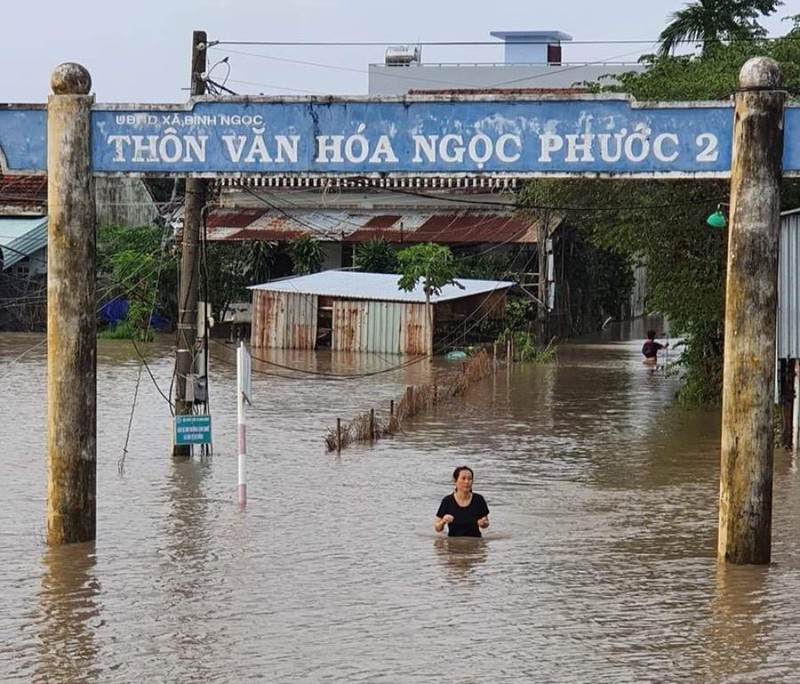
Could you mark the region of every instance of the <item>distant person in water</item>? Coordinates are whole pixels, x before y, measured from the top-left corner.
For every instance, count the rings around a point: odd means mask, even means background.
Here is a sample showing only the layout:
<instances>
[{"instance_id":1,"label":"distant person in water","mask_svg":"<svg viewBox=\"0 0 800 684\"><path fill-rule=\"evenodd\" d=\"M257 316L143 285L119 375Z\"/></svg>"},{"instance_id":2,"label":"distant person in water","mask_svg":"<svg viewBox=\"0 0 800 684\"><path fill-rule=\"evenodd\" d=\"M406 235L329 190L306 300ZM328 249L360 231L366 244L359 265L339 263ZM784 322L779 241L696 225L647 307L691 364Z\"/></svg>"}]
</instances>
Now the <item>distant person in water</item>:
<instances>
[{"instance_id":1,"label":"distant person in water","mask_svg":"<svg viewBox=\"0 0 800 684\"><path fill-rule=\"evenodd\" d=\"M654 330L647 330L647 338L643 345L642 352L645 358L644 363L647 365L656 366L658 352L663 349L668 349L669 345L668 343L662 344L656 341L655 338L656 334Z\"/></svg>"},{"instance_id":2,"label":"distant person in water","mask_svg":"<svg viewBox=\"0 0 800 684\"><path fill-rule=\"evenodd\" d=\"M437 532L442 532L447 525L449 537L481 537L481 529L489 527L489 508L483 496L472 491L474 475L472 469L466 466L460 466L453 471L454 492L444 497L441 502L435 517L434 528Z\"/></svg>"}]
</instances>

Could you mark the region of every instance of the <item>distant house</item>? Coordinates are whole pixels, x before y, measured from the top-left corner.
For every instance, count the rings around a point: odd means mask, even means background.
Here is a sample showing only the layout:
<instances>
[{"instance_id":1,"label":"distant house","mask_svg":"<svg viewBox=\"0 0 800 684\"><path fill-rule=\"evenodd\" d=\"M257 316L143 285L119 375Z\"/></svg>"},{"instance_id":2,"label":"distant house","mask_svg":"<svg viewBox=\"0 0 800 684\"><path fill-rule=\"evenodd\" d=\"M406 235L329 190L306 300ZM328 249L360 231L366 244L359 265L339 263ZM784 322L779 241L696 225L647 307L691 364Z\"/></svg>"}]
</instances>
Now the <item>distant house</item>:
<instances>
[{"instance_id":1,"label":"distant house","mask_svg":"<svg viewBox=\"0 0 800 684\"><path fill-rule=\"evenodd\" d=\"M96 220L98 225L112 225L124 227L136 227L146 225L153 225L158 215L158 208L142 178L109 178L99 177L94 180L96 203ZM47 177L42 175L20 175L0 173L0 216L47 216Z\"/></svg>"},{"instance_id":2,"label":"distant house","mask_svg":"<svg viewBox=\"0 0 800 684\"><path fill-rule=\"evenodd\" d=\"M490 35L503 41L504 56L502 62L480 63L433 63L424 61L421 48L412 46L391 46L386 50L384 63L369 64L368 91L371 96L401 95L411 92L428 92L445 88L452 91L473 90L501 90L506 92L535 89L541 91L580 89L588 90L587 82L617 83L616 77L623 73L643 71L644 66L638 63L600 62L567 62L562 59L563 45L572 41L572 37L560 31L546 30L512 30L508 31L491 31Z\"/></svg>"},{"instance_id":3,"label":"distant house","mask_svg":"<svg viewBox=\"0 0 800 684\"><path fill-rule=\"evenodd\" d=\"M42 216L27 216L18 217L0 216L0 330L11 331L22 331L43 329L46 317L47 223L47 218Z\"/></svg>"},{"instance_id":4,"label":"distant house","mask_svg":"<svg viewBox=\"0 0 800 684\"><path fill-rule=\"evenodd\" d=\"M465 205L451 201L459 188L463 192L463 181L448 189L446 183L431 180L426 188L407 195L400 181L385 181L391 190L370 187L359 190L331 180L329 194L314 186L314 179L298 179L293 187L287 184L288 179L266 179L222 181L219 206L211 208L204 229L207 240L236 242L259 240L289 243L307 234L319 240L325 253L324 269L348 268L353 265L354 252L358 245L373 238L383 238L398 250L423 241L447 245L465 255L482 252L491 247L492 255L515 254L522 250L535 253L542 220L517 214L509 192L492 194L494 186L474 189ZM562 220L550 218L550 232L554 230Z\"/></svg>"},{"instance_id":5,"label":"distant house","mask_svg":"<svg viewBox=\"0 0 800 684\"><path fill-rule=\"evenodd\" d=\"M46 274L47 217L0 217L0 270L5 271L17 278L41 275Z\"/></svg>"},{"instance_id":6,"label":"distant house","mask_svg":"<svg viewBox=\"0 0 800 684\"><path fill-rule=\"evenodd\" d=\"M39 175L12 175L0 173L0 330L35 330L44 328L46 319L46 285L48 232L47 209L47 177ZM96 178L95 185L97 224L130 227L153 224L158 214L156 205L142 179Z\"/></svg>"},{"instance_id":7,"label":"distant house","mask_svg":"<svg viewBox=\"0 0 800 684\"><path fill-rule=\"evenodd\" d=\"M255 347L310 349L329 347L335 351L371 352L395 354L420 354L439 353L461 340L470 329L486 319L493 320L504 318L507 293L514 283L505 281L458 279L462 288L452 285L444 287L440 295L431 296L433 327L431 326L421 284L412 293L399 290L397 275L339 271L325 271L320 273L281 280L253 286L251 345Z\"/></svg>"}]
</instances>

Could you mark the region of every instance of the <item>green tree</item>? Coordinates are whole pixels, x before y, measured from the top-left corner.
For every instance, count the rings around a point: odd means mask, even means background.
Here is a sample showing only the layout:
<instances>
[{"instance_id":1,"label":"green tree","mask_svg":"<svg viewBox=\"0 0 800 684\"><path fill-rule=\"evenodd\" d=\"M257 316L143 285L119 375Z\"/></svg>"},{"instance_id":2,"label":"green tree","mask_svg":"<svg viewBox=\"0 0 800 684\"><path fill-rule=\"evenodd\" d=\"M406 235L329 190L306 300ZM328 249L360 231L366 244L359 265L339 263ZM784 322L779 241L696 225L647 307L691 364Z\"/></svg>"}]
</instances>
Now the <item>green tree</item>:
<instances>
[{"instance_id":1,"label":"green tree","mask_svg":"<svg viewBox=\"0 0 800 684\"><path fill-rule=\"evenodd\" d=\"M207 301L216 321L223 321L230 303L249 299L247 285L255 284L247 278L246 267L246 257L247 243L235 242L214 241L206 243L204 257L201 270L201 281L200 298Z\"/></svg>"},{"instance_id":2,"label":"green tree","mask_svg":"<svg viewBox=\"0 0 800 684\"><path fill-rule=\"evenodd\" d=\"M251 297L247 288L252 285L263 283L270 279L272 266L280 249L278 243L271 241L256 240L252 241L207 242L202 274L203 278L202 297L206 298L210 304L216 320L222 321L231 303L238 301L250 301Z\"/></svg>"},{"instance_id":3,"label":"green tree","mask_svg":"<svg viewBox=\"0 0 800 684\"><path fill-rule=\"evenodd\" d=\"M244 273L251 280L251 284L258 284L263 283L269 280L271 275L271 270L275 263L277 253L279 248L277 242L261 240L244 242L242 246L244 251L243 260Z\"/></svg>"},{"instance_id":4,"label":"green tree","mask_svg":"<svg viewBox=\"0 0 800 684\"><path fill-rule=\"evenodd\" d=\"M131 229L112 226L104 226L98 229L97 244L97 298L101 303L116 299L128 300L129 306L125 323L129 334L141 337L147 335L151 313L155 310L174 318L177 284L174 275L177 262L174 246L165 240L163 229L149 226Z\"/></svg>"},{"instance_id":5,"label":"green tree","mask_svg":"<svg viewBox=\"0 0 800 684\"><path fill-rule=\"evenodd\" d=\"M457 276L464 278L491 280L500 280L519 279L521 272L525 270L534 257L534 252L528 253L528 248L522 247L514 255L502 254L479 254L463 256L457 259Z\"/></svg>"},{"instance_id":6,"label":"green tree","mask_svg":"<svg viewBox=\"0 0 800 684\"><path fill-rule=\"evenodd\" d=\"M445 246L432 243L415 245L399 251L397 255L398 268L400 275L398 283L399 289L410 292L414 290L419 282L422 281L422 287L427 300L433 294L439 295L444 286L452 284L464 290L462 285L456 281L457 266L451 250Z\"/></svg>"},{"instance_id":7,"label":"green tree","mask_svg":"<svg viewBox=\"0 0 800 684\"><path fill-rule=\"evenodd\" d=\"M767 16L775 12L778 6L783 4L781 0L694 0L670 15L671 22L664 28L659 37L659 55L664 56L670 55L678 44L685 41L695 41L702 44L703 53L716 44L734 38L748 39L765 36L766 32L756 19L762 16Z\"/></svg>"},{"instance_id":8,"label":"green tree","mask_svg":"<svg viewBox=\"0 0 800 684\"><path fill-rule=\"evenodd\" d=\"M650 312L659 312L671 321L677 330L686 333L689 345L698 349L696 360L703 363L686 364L687 380L681 391L681 400L687 403L706 403L719 392L715 384L720 376L722 359L719 353L723 319L726 233L706 227L705 218L724 196L725 184L720 182L572 179L565 181L539 181L534 195L540 203L545 196L552 205L570 206L569 219L572 224L581 226L587 240L602 257L583 250L570 268L567 277L580 284L585 296L598 299L604 308L620 305L618 285L630 286L630 270L614 272L620 258L647 265L649 294L645 305ZM529 186L522 195L523 206L535 189ZM596 313L588 313L583 302L579 310L594 317ZM598 322L595 317L584 325ZM608 257L617 253L617 260Z\"/></svg>"},{"instance_id":9,"label":"green tree","mask_svg":"<svg viewBox=\"0 0 800 684\"><path fill-rule=\"evenodd\" d=\"M293 267L293 273L296 275L304 275L319 272L322 268L325 259L325 255L322 246L318 240L310 235L304 235L288 245L286 249L292 261Z\"/></svg>"},{"instance_id":10,"label":"green tree","mask_svg":"<svg viewBox=\"0 0 800 684\"><path fill-rule=\"evenodd\" d=\"M356 269L361 272L384 273L395 273L397 268L397 258L391 246L385 238L377 237L366 241L358 245L355 250L355 261Z\"/></svg>"},{"instance_id":11,"label":"green tree","mask_svg":"<svg viewBox=\"0 0 800 684\"><path fill-rule=\"evenodd\" d=\"M566 181L535 181L523 193L522 204L566 207L570 223L580 226L593 244L647 265L649 294L646 307L670 320L688 343L681 359L684 377L678 400L690 404L706 404L718 402L721 392L726 256L727 249L726 232L709 228L704 220L717 205L728 201L729 183L720 181L662 181L577 179ZM800 17L792 17L793 26L786 36L773 40L730 38L729 42L710 45L700 56L676 57L646 56L644 72L623 74L618 84L597 89L627 93L639 101L727 100L738 87L738 73L746 60L759 54L775 58L782 68L785 88L791 93L800 92ZM784 208L795 208L800 200L800 182L785 178L781 194Z\"/></svg>"},{"instance_id":12,"label":"green tree","mask_svg":"<svg viewBox=\"0 0 800 684\"><path fill-rule=\"evenodd\" d=\"M431 336L430 341L431 356L433 349L433 318L430 295L439 295L444 286L452 284L464 290L464 286L456 281L457 266L452 253L448 247L432 243L414 245L397 253L398 268L400 275L397 288L411 293L421 281L424 294L429 327Z\"/></svg>"}]
</instances>

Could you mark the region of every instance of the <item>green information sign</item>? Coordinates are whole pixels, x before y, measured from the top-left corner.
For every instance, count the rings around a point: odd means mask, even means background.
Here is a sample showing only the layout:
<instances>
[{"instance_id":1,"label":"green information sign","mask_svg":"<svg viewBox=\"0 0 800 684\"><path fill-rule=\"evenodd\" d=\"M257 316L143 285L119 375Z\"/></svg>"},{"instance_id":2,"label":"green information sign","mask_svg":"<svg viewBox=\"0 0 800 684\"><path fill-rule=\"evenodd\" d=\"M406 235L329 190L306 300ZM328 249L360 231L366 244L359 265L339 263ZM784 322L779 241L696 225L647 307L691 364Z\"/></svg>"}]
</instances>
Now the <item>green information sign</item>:
<instances>
[{"instance_id":1,"label":"green information sign","mask_svg":"<svg viewBox=\"0 0 800 684\"><path fill-rule=\"evenodd\" d=\"M185 416L175 416L174 425L174 443L177 445L199 445L211 443L211 415L187 415Z\"/></svg>"}]
</instances>

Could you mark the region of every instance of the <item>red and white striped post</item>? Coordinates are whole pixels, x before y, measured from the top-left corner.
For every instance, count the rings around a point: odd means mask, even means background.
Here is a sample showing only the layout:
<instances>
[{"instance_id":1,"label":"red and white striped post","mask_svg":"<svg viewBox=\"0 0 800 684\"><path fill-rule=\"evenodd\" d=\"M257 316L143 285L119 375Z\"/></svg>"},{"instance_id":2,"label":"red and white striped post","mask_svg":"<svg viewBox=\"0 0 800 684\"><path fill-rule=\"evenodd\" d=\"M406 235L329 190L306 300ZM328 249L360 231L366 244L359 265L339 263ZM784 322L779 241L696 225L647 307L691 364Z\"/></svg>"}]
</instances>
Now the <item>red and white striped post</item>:
<instances>
[{"instance_id":1,"label":"red and white striped post","mask_svg":"<svg viewBox=\"0 0 800 684\"><path fill-rule=\"evenodd\" d=\"M250 403L251 385L251 359L243 341L237 350L237 416L238 438L238 503L242 506L246 505L247 499L246 454L247 450L246 439L246 423L245 402Z\"/></svg>"}]
</instances>

